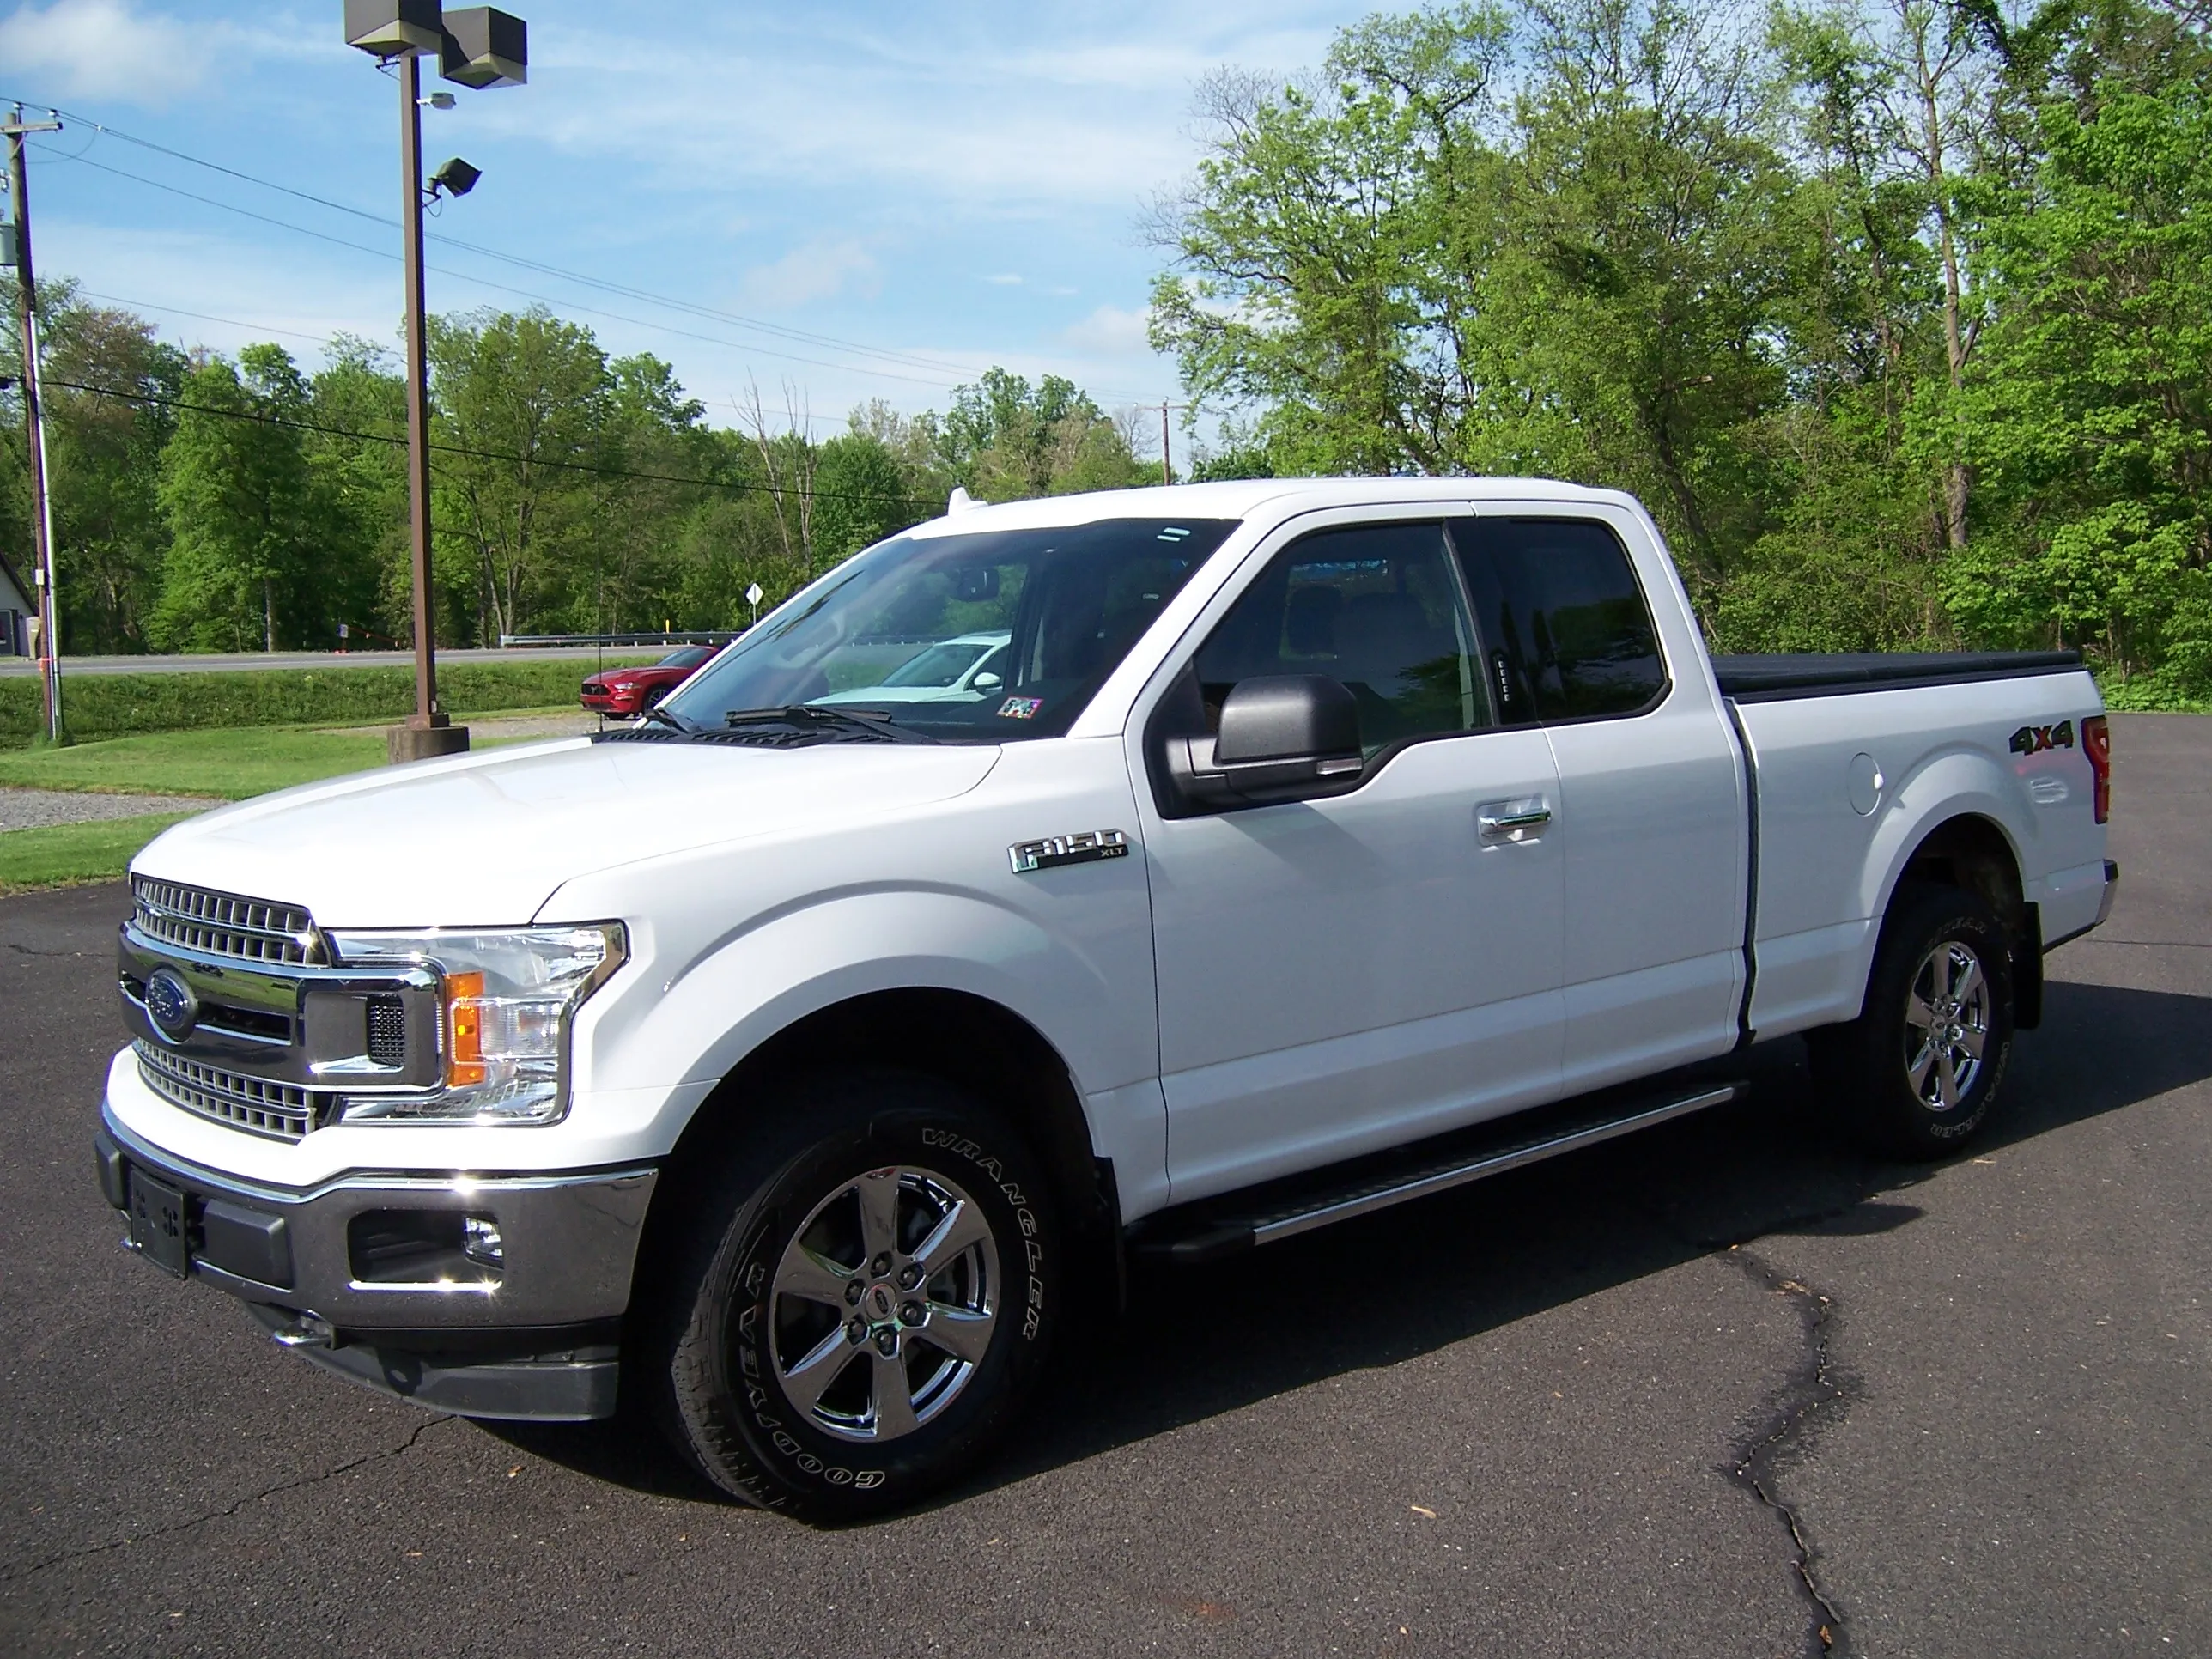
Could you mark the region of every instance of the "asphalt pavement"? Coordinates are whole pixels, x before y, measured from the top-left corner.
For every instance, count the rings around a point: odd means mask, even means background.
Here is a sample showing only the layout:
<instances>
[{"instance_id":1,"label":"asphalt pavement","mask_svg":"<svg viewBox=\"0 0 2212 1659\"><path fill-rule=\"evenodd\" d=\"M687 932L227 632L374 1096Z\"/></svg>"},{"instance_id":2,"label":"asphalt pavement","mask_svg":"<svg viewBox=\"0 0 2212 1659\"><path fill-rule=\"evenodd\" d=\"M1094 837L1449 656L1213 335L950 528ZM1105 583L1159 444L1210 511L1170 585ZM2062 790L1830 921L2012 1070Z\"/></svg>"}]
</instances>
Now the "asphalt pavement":
<instances>
[{"instance_id":1,"label":"asphalt pavement","mask_svg":"<svg viewBox=\"0 0 2212 1659\"><path fill-rule=\"evenodd\" d=\"M650 1443L611 1428L500 1430L380 1400L276 1349L218 1292L171 1282L123 1253L88 1150L114 1023L111 940L123 896L114 886L0 902L0 1117L13 1146L0 1180L0 1650L24 1653L1004 1655L2004 1656L2212 1653L2212 720L2116 718L2118 909L2105 931L2055 954L2045 1026L2020 1039L2000 1128L1970 1155L1924 1169L1875 1163L1835 1146L1808 1113L1802 1044L1763 1046L1747 1103L1279 1246L1229 1267L1141 1274L1127 1318L1058 1376L1006 1455L941 1501L878 1525L823 1531L719 1503Z\"/></svg>"}]
</instances>

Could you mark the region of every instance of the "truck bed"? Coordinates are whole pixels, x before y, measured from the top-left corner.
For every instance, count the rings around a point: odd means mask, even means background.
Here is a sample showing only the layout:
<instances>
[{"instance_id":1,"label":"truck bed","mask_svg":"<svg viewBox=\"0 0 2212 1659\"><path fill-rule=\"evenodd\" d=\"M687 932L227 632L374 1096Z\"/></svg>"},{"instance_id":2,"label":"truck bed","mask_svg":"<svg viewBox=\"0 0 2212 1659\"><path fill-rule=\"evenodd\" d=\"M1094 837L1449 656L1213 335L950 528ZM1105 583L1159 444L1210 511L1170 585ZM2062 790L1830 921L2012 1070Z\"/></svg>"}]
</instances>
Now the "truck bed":
<instances>
[{"instance_id":1,"label":"truck bed","mask_svg":"<svg viewBox=\"0 0 2212 1659\"><path fill-rule=\"evenodd\" d=\"M1895 690L2079 672L2083 665L2080 652L2070 650L2033 652L1984 652L1736 654L1714 656L1712 661L1722 693L1741 703L1783 701L1880 690Z\"/></svg>"}]
</instances>

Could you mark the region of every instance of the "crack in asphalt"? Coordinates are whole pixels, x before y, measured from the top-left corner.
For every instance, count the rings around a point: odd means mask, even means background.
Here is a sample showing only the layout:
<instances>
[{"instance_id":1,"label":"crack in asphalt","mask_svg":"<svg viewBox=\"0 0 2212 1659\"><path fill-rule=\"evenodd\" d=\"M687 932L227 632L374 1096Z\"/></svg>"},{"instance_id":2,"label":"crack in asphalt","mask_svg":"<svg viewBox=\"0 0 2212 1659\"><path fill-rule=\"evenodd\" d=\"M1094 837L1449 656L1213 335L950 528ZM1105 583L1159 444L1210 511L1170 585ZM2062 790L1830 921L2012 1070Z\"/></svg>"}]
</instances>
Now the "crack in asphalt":
<instances>
[{"instance_id":1,"label":"crack in asphalt","mask_svg":"<svg viewBox=\"0 0 2212 1659\"><path fill-rule=\"evenodd\" d=\"M1768 1397L1765 1419L1736 1443L1730 1477L1782 1520L1796 1553L1794 1565L1800 1589L1812 1604L1814 1627L1808 1634L1807 1653L1814 1659L1851 1652L1844 1618L1831 1591L1822 1587L1818 1571L1820 1557L1803 1516L1779 1495L1777 1477L1791 1453L1808 1449L1819 1425L1837 1420L1852 1396L1846 1380L1838 1376L1828 1342L1828 1329L1836 1312L1830 1298L1777 1269L1741 1243L1727 1245L1725 1251L1761 1289L1790 1297L1798 1313L1804 1340L1803 1357Z\"/></svg>"},{"instance_id":2,"label":"crack in asphalt","mask_svg":"<svg viewBox=\"0 0 2212 1659\"><path fill-rule=\"evenodd\" d=\"M415 1448L425 1432L454 1419L451 1413L441 1413L417 1425L400 1445L367 1453L321 1472L283 1481L243 1497L223 1507L161 1528L123 1538L62 1553L12 1571L0 1573L0 1586L22 1583L60 1565L189 1531L209 1522L234 1516L249 1506L292 1491L314 1486L376 1462L402 1456Z\"/></svg>"}]
</instances>

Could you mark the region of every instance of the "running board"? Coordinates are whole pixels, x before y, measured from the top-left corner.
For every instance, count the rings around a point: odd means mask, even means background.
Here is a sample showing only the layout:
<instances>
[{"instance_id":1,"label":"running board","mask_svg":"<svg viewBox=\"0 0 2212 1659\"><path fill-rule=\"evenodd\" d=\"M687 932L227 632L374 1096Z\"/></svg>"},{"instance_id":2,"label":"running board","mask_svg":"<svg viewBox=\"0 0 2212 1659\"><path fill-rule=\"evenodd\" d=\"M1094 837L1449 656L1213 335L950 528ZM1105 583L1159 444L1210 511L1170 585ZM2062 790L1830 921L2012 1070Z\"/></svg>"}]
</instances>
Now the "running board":
<instances>
[{"instance_id":1,"label":"running board","mask_svg":"<svg viewBox=\"0 0 2212 1659\"><path fill-rule=\"evenodd\" d=\"M1380 1170L1376 1158L1359 1159L1345 1171L1322 1170L1295 1180L1297 1195L1286 1191L1294 1182L1279 1182L1193 1205L1188 1215L1171 1211L1141 1224L1129 1248L1139 1255L1187 1264L1206 1261L1282 1240L1590 1146L1736 1099L1747 1092L1747 1085L1732 1081L1672 1097L1645 1096L1631 1104L1616 1100L1594 1115L1589 1103L1534 1114L1544 1124L1532 1134L1528 1123L1510 1117L1480 1127L1481 1140L1453 1135L1454 1152L1439 1158L1436 1142L1397 1155L1395 1169ZM1334 1173L1337 1184L1316 1187Z\"/></svg>"}]
</instances>

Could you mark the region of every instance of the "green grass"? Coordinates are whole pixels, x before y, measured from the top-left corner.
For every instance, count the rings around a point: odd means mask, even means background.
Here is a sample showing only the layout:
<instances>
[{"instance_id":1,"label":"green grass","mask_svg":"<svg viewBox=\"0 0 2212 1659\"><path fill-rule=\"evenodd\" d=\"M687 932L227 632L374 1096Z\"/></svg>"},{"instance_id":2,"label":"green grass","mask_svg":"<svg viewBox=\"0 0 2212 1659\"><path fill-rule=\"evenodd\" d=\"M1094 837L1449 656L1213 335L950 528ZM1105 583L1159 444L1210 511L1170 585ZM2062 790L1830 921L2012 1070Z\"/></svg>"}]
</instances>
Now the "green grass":
<instances>
[{"instance_id":1,"label":"green grass","mask_svg":"<svg viewBox=\"0 0 2212 1659\"><path fill-rule=\"evenodd\" d=\"M387 746L381 731L337 731L294 727L173 732L0 755L0 785L29 788L210 796L233 800L385 763Z\"/></svg>"},{"instance_id":2,"label":"green grass","mask_svg":"<svg viewBox=\"0 0 2212 1659\"><path fill-rule=\"evenodd\" d=\"M149 659L149 673L68 676L64 661L64 712L67 730L79 743L162 732L402 720L414 708L412 668L400 666L185 673L161 673L158 659ZM438 670L439 693L446 708L477 714L557 706L574 708L580 680L599 666L590 659L556 659L487 663L456 662ZM28 676L0 679L0 748L27 747L40 730L40 684ZM610 668L658 659L651 656L610 655L604 665Z\"/></svg>"},{"instance_id":3,"label":"green grass","mask_svg":"<svg viewBox=\"0 0 2212 1659\"><path fill-rule=\"evenodd\" d=\"M156 835L186 815L164 814L0 832L0 895L121 878L131 859Z\"/></svg>"}]
</instances>

